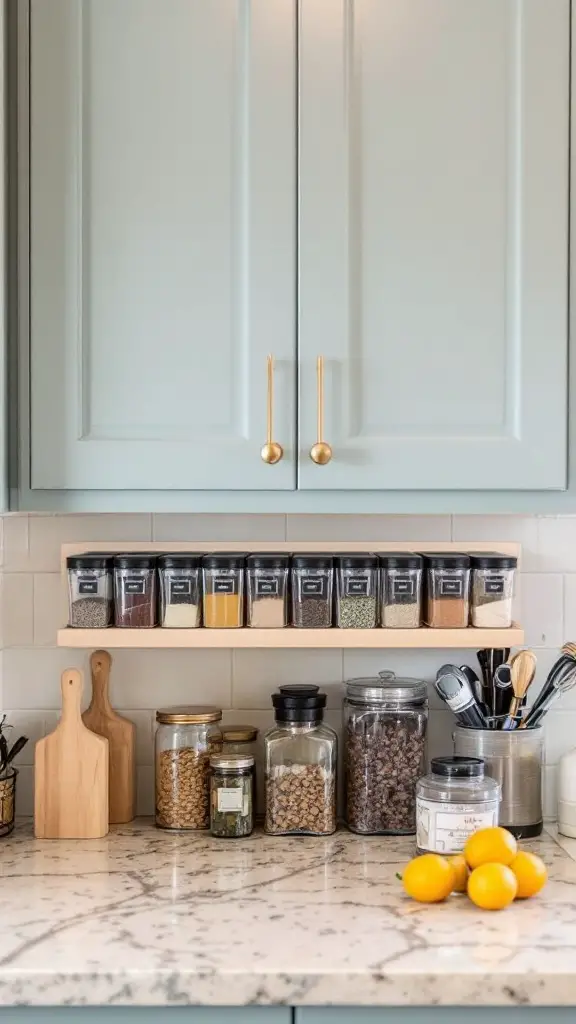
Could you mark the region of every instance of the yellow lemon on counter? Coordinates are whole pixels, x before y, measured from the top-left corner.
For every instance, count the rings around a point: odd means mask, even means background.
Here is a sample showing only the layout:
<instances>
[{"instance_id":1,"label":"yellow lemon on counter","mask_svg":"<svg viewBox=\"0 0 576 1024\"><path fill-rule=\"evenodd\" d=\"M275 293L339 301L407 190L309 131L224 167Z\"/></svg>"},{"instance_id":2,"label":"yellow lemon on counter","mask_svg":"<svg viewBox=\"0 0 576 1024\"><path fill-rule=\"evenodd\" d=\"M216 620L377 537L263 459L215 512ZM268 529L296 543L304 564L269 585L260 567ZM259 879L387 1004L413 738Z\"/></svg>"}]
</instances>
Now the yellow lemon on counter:
<instances>
[{"instance_id":1,"label":"yellow lemon on counter","mask_svg":"<svg viewBox=\"0 0 576 1024\"><path fill-rule=\"evenodd\" d=\"M488 910L501 910L510 904L516 896L518 885L515 875L511 868L500 863L484 863L472 871L468 880L467 892L470 899L478 907Z\"/></svg>"},{"instance_id":2,"label":"yellow lemon on counter","mask_svg":"<svg viewBox=\"0 0 576 1024\"><path fill-rule=\"evenodd\" d=\"M540 857L529 852L519 851L509 866L517 879L517 893L516 898L523 899L536 895L544 886L547 880L547 869Z\"/></svg>"},{"instance_id":3,"label":"yellow lemon on counter","mask_svg":"<svg viewBox=\"0 0 576 1024\"><path fill-rule=\"evenodd\" d=\"M489 827L477 831L467 840L464 850L464 855L469 867L473 870L484 864L491 863L496 863L509 866L517 853L517 843L512 834L502 827Z\"/></svg>"},{"instance_id":4,"label":"yellow lemon on counter","mask_svg":"<svg viewBox=\"0 0 576 1024\"><path fill-rule=\"evenodd\" d=\"M469 874L469 869L463 854L449 856L448 861L455 873L455 881L453 891L460 893L466 893Z\"/></svg>"},{"instance_id":5,"label":"yellow lemon on counter","mask_svg":"<svg viewBox=\"0 0 576 1024\"><path fill-rule=\"evenodd\" d=\"M403 886L407 894L416 901L424 903L432 903L439 902L447 898L454 889L455 879L455 870L445 857L434 854L427 854L417 857L410 861L404 870L402 877Z\"/></svg>"}]
</instances>

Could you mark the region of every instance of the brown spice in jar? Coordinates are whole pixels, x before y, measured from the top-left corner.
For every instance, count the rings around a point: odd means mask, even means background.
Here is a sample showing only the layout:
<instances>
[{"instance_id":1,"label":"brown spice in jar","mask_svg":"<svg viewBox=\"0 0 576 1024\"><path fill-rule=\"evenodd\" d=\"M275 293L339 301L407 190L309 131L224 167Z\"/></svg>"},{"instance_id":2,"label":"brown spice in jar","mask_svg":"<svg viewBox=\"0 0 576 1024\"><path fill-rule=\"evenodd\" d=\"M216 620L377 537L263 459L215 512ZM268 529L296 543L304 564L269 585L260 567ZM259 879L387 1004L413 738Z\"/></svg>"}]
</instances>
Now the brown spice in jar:
<instances>
[{"instance_id":1,"label":"brown spice in jar","mask_svg":"<svg viewBox=\"0 0 576 1024\"><path fill-rule=\"evenodd\" d=\"M270 834L300 833L327 834L334 832L336 827L335 784L334 774L319 765L292 764L275 766L266 779L266 810L265 831Z\"/></svg>"},{"instance_id":2,"label":"brown spice in jar","mask_svg":"<svg viewBox=\"0 0 576 1024\"><path fill-rule=\"evenodd\" d=\"M210 824L210 754L220 750L222 744L211 744L209 750L200 753L192 748L183 748L164 750L156 756L156 823L159 827L169 829L208 829Z\"/></svg>"},{"instance_id":3,"label":"brown spice in jar","mask_svg":"<svg viewBox=\"0 0 576 1024\"><path fill-rule=\"evenodd\" d=\"M468 600L461 597L434 597L429 595L427 599L427 625L436 628L466 628L468 624L469 606Z\"/></svg>"},{"instance_id":4,"label":"brown spice in jar","mask_svg":"<svg viewBox=\"0 0 576 1024\"><path fill-rule=\"evenodd\" d=\"M352 830L362 833L386 833L411 834L415 832L415 796L416 784L423 772L425 763L425 725L412 717L399 714L383 720L378 716L367 716L355 722L349 721L345 736L346 822Z\"/></svg>"}]
</instances>

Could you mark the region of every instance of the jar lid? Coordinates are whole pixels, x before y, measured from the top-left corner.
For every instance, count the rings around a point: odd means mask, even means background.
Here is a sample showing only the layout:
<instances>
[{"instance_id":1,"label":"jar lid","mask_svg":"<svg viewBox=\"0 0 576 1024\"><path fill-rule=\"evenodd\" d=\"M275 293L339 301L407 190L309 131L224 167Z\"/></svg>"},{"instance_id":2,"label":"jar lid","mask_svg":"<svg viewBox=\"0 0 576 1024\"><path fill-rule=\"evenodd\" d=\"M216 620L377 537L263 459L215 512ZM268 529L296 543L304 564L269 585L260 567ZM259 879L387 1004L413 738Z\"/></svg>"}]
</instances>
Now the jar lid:
<instances>
[{"instance_id":1,"label":"jar lid","mask_svg":"<svg viewBox=\"0 0 576 1024\"><path fill-rule=\"evenodd\" d=\"M380 702L384 704L391 703L413 703L426 701L428 692L426 681L412 678L396 677L395 672L384 670L376 677L363 677L349 680L346 684L348 697L362 703Z\"/></svg>"},{"instance_id":2,"label":"jar lid","mask_svg":"<svg viewBox=\"0 0 576 1024\"><path fill-rule=\"evenodd\" d=\"M442 568L451 569L468 568L470 564L470 558L468 554L460 553L426 553L424 557L430 568Z\"/></svg>"},{"instance_id":3,"label":"jar lid","mask_svg":"<svg viewBox=\"0 0 576 1024\"><path fill-rule=\"evenodd\" d=\"M322 718L327 699L326 694L319 692L319 687L315 685L298 684L279 686L279 692L272 694L272 703L275 710L276 721L316 721Z\"/></svg>"},{"instance_id":4,"label":"jar lid","mask_svg":"<svg viewBox=\"0 0 576 1024\"><path fill-rule=\"evenodd\" d=\"M202 563L204 568L220 569L224 570L229 569L241 569L245 566L246 554L242 552L217 552L203 555Z\"/></svg>"},{"instance_id":5,"label":"jar lid","mask_svg":"<svg viewBox=\"0 0 576 1024\"><path fill-rule=\"evenodd\" d=\"M335 556L335 563L340 569L353 568L376 568L378 564L378 559L376 555L372 553L346 553Z\"/></svg>"},{"instance_id":6,"label":"jar lid","mask_svg":"<svg viewBox=\"0 0 576 1024\"><path fill-rule=\"evenodd\" d=\"M264 568L269 570L274 569L285 569L289 567L291 557L289 553L262 553L249 555L246 562L248 568Z\"/></svg>"},{"instance_id":7,"label":"jar lid","mask_svg":"<svg viewBox=\"0 0 576 1024\"><path fill-rule=\"evenodd\" d=\"M250 742L256 739L259 731L256 727L249 725L240 725L230 725L221 727L222 737L225 742Z\"/></svg>"},{"instance_id":8,"label":"jar lid","mask_svg":"<svg viewBox=\"0 0 576 1024\"><path fill-rule=\"evenodd\" d=\"M421 569L423 565L423 556L414 552L391 552L389 553L381 553L379 556L379 561L382 568L387 569Z\"/></svg>"},{"instance_id":9,"label":"jar lid","mask_svg":"<svg viewBox=\"0 0 576 1024\"><path fill-rule=\"evenodd\" d=\"M185 569L191 569L198 568L201 562L203 556L199 553L177 552L175 553L168 553L160 555L157 560L159 568L164 569L172 568Z\"/></svg>"},{"instance_id":10,"label":"jar lid","mask_svg":"<svg viewBox=\"0 0 576 1024\"><path fill-rule=\"evenodd\" d=\"M462 778L484 777L484 761L480 758L461 756L447 756L445 757L435 757L431 759L431 770L432 774L445 777Z\"/></svg>"},{"instance_id":11,"label":"jar lid","mask_svg":"<svg viewBox=\"0 0 576 1024\"><path fill-rule=\"evenodd\" d=\"M333 558L332 554L325 554L320 553L316 554L297 554L292 556L292 568L306 568L329 569L333 567Z\"/></svg>"},{"instance_id":12,"label":"jar lid","mask_svg":"<svg viewBox=\"0 0 576 1024\"><path fill-rule=\"evenodd\" d=\"M85 553L78 555L69 556L67 559L67 569L108 569L112 568L114 561L114 555L101 552L103 553Z\"/></svg>"},{"instance_id":13,"label":"jar lid","mask_svg":"<svg viewBox=\"0 0 576 1024\"><path fill-rule=\"evenodd\" d=\"M516 557L502 554L497 552L471 552L470 557L473 568L515 569L518 561Z\"/></svg>"},{"instance_id":14,"label":"jar lid","mask_svg":"<svg viewBox=\"0 0 576 1024\"><path fill-rule=\"evenodd\" d=\"M210 756L210 763L211 767L227 770L234 770L253 767L255 762L254 756L250 755L218 754Z\"/></svg>"},{"instance_id":15,"label":"jar lid","mask_svg":"<svg viewBox=\"0 0 576 1024\"><path fill-rule=\"evenodd\" d=\"M156 720L161 723L166 724L202 724L220 721L222 717L222 712L218 707L207 705L182 705L157 710L156 715Z\"/></svg>"},{"instance_id":16,"label":"jar lid","mask_svg":"<svg viewBox=\"0 0 576 1024\"><path fill-rule=\"evenodd\" d=\"M134 552L116 555L114 559L114 564L115 568L151 569L156 566L157 558L156 554L143 552Z\"/></svg>"}]
</instances>

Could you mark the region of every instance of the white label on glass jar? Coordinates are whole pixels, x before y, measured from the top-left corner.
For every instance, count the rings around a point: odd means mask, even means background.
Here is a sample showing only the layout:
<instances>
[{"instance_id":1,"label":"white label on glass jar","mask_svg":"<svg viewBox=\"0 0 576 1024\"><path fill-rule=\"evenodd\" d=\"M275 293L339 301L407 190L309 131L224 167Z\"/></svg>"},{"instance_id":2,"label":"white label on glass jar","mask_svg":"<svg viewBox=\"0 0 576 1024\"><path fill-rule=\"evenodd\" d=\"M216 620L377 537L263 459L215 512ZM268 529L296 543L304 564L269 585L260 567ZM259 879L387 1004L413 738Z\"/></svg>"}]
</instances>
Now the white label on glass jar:
<instances>
[{"instance_id":1,"label":"white label on glass jar","mask_svg":"<svg viewBox=\"0 0 576 1024\"><path fill-rule=\"evenodd\" d=\"M237 811L243 812L243 787L233 788L222 787L218 789L218 812Z\"/></svg>"},{"instance_id":2,"label":"white label on glass jar","mask_svg":"<svg viewBox=\"0 0 576 1024\"><path fill-rule=\"evenodd\" d=\"M267 576L265 577L257 577L255 587L256 596L278 596L279 583L278 578L271 576Z\"/></svg>"},{"instance_id":3,"label":"white label on glass jar","mask_svg":"<svg viewBox=\"0 0 576 1024\"><path fill-rule=\"evenodd\" d=\"M488 595L504 595L505 580L503 576L494 577L484 578L484 593Z\"/></svg>"},{"instance_id":4,"label":"white label on glass jar","mask_svg":"<svg viewBox=\"0 0 576 1024\"><path fill-rule=\"evenodd\" d=\"M467 840L477 829L498 825L498 804L495 800L493 807L487 810L479 810L472 805L443 803L422 799L417 797L416 814L417 846L421 849L440 854L453 854L462 852Z\"/></svg>"},{"instance_id":5,"label":"white label on glass jar","mask_svg":"<svg viewBox=\"0 0 576 1024\"><path fill-rule=\"evenodd\" d=\"M220 578L216 577L213 582L213 591L217 594L235 594L235 584L236 582L234 578Z\"/></svg>"},{"instance_id":6,"label":"white label on glass jar","mask_svg":"<svg viewBox=\"0 0 576 1024\"><path fill-rule=\"evenodd\" d=\"M346 596L368 596L370 579L368 578L350 577L345 580L345 588Z\"/></svg>"},{"instance_id":7,"label":"white label on glass jar","mask_svg":"<svg viewBox=\"0 0 576 1024\"><path fill-rule=\"evenodd\" d=\"M311 578L303 579L301 585L301 590L302 596L323 596L326 580L322 577Z\"/></svg>"},{"instance_id":8,"label":"white label on glass jar","mask_svg":"<svg viewBox=\"0 0 576 1024\"><path fill-rule=\"evenodd\" d=\"M459 578L440 578L440 596L463 597L463 580Z\"/></svg>"},{"instance_id":9,"label":"white label on glass jar","mask_svg":"<svg viewBox=\"0 0 576 1024\"><path fill-rule=\"evenodd\" d=\"M139 594L143 595L146 591L146 578L138 577L125 577L123 581L123 586L126 593L132 595Z\"/></svg>"},{"instance_id":10,"label":"white label on glass jar","mask_svg":"<svg viewBox=\"0 0 576 1024\"><path fill-rule=\"evenodd\" d=\"M98 583L97 579L78 577L78 593L82 595L97 594L98 592Z\"/></svg>"},{"instance_id":11,"label":"white label on glass jar","mask_svg":"<svg viewBox=\"0 0 576 1024\"><path fill-rule=\"evenodd\" d=\"M415 580L410 577L400 577L396 576L392 582L392 592L394 597L405 596L414 596L415 592Z\"/></svg>"}]
</instances>

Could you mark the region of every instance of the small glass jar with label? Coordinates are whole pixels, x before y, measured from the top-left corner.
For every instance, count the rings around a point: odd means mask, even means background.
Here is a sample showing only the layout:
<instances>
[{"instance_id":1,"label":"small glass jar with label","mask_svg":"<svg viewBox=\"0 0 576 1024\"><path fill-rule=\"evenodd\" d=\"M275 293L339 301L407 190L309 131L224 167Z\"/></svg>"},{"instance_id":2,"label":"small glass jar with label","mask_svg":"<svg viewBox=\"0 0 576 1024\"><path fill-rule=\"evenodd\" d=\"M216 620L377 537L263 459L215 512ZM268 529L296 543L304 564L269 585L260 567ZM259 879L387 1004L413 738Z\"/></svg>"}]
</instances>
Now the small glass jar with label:
<instances>
[{"instance_id":1,"label":"small glass jar with label","mask_svg":"<svg viewBox=\"0 0 576 1024\"><path fill-rule=\"evenodd\" d=\"M229 754L249 755L255 757L256 753L256 743L259 731L257 727L241 724L224 725L221 727L222 737L222 753Z\"/></svg>"},{"instance_id":2,"label":"small glass jar with label","mask_svg":"<svg viewBox=\"0 0 576 1024\"><path fill-rule=\"evenodd\" d=\"M292 555L292 623L295 628L328 628L332 626L333 564L333 555L315 554Z\"/></svg>"},{"instance_id":3,"label":"small glass jar with label","mask_svg":"<svg viewBox=\"0 0 576 1024\"><path fill-rule=\"evenodd\" d=\"M377 620L378 588L378 557L373 554L352 553L339 555L335 557L336 601L336 625L340 628L375 628Z\"/></svg>"},{"instance_id":4,"label":"small glass jar with label","mask_svg":"<svg viewBox=\"0 0 576 1024\"><path fill-rule=\"evenodd\" d=\"M514 587L514 577L517 564L517 557L492 552L471 554L472 579L471 594L471 622L474 627L487 628L509 628L512 623L512 606Z\"/></svg>"},{"instance_id":5,"label":"small glass jar with label","mask_svg":"<svg viewBox=\"0 0 576 1024\"><path fill-rule=\"evenodd\" d=\"M426 579L426 601L425 620L427 625L433 628L466 628L469 623L470 558L467 554L455 553L434 553L425 555Z\"/></svg>"},{"instance_id":6,"label":"small glass jar with label","mask_svg":"<svg viewBox=\"0 0 576 1024\"><path fill-rule=\"evenodd\" d=\"M445 855L461 853L469 836L479 829L498 825L500 786L496 780L486 776L484 763L480 758L452 756L431 758L431 773L418 780L416 788L416 818L417 848L420 853L434 853Z\"/></svg>"},{"instance_id":7,"label":"small glass jar with label","mask_svg":"<svg viewBox=\"0 0 576 1024\"><path fill-rule=\"evenodd\" d=\"M257 628L282 628L288 625L288 606L290 554L265 553L250 555L246 561L247 595L247 626Z\"/></svg>"},{"instance_id":8,"label":"small glass jar with label","mask_svg":"<svg viewBox=\"0 0 576 1024\"><path fill-rule=\"evenodd\" d=\"M157 588L156 581L156 556L146 553L129 553L115 556L114 562L115 626L123 628L150 628L156 625Z\"/></svg>"},{"instance_id":9,"label":"small glass jar with label","mask_svg":"<svg viewBox=\"0 0 576 1024\"><path fill-rule=\"evenodd\" d=\"M220 838L242 838L250 835L253 830L254 764L254 757L222 753L210 757L211 774L210 789L210 829L213 836Z\"/></svg>"},{"instance_id":10,"label":"small glass jar with label","mask_svg":"<svg viewBox=\"0 0 576 1024\"><path fill-rule=\"evenodd\" d=\"M158 556L158 570L160 594L160 625L165 628L195 628L201 625L201 556L193 553L172 553Z\"/></svg>"},{"instance_id":11,"label":"small glass jar with label","mask_svg":"<svg viewBox=\"0 0 576 1024\"><path fill-rule=\"evenodd\" d=\"M244 622L244 582L245 554L233 552L220 552L203 556L203 607L205 627L219 629L243 627Z\"/></svg>"},{"instance_id":12,"label":"small glass jar with label","mask_svg":"<svg viewBox=\"0 0 576 1024\"><path fill-rule=\"evenodd\" d=\"M105 628L111 625L113 616L113 556L103 553L87 553L68 557L67 562L69 601L69 626L76 628Z\"/></svg>"},{"instance_id":13,"label":"small glass jar with label","mask_svg":"<svg viewBox=\"0 0 576 1024\"><path fill-rule=\"evenodd\" d=\"M418 628L421 624L423 561L422 555L411 552L394 552L381 554L379 559L381 576L380 589L381 608L380 613L380 625L385 628Z\"/></svg>"}]
</instances>

